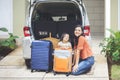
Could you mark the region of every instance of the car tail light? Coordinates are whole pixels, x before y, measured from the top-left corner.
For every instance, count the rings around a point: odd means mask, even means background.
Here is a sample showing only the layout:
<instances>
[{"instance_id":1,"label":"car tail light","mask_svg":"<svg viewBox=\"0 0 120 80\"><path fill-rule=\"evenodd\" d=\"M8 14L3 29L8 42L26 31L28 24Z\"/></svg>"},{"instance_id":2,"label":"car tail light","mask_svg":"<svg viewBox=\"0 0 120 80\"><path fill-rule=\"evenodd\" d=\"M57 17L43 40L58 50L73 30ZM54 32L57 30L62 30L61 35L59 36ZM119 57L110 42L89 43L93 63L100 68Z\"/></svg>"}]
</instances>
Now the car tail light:
<instances>
[{"instance_id":1,"label":"car tail light","mask_svg":"<svg viewBox=\"0 0 120 80\"><path fill-rule=\"evenodd\" d=\"M85 26L84 28L84 32L85 36L89 36L90 34L90 26Z\"/></svg>"},{"instance_id":2,"label":"car tail light","mask_svg":"<svg viewBox=\"0 0 120 80\"><path fill-rule=\"evenodd\" d=\"M25 26L23 30L24 30L24 35L25 37L30 36L30 28L26 26Z\"/></svg>"}]
</instances>

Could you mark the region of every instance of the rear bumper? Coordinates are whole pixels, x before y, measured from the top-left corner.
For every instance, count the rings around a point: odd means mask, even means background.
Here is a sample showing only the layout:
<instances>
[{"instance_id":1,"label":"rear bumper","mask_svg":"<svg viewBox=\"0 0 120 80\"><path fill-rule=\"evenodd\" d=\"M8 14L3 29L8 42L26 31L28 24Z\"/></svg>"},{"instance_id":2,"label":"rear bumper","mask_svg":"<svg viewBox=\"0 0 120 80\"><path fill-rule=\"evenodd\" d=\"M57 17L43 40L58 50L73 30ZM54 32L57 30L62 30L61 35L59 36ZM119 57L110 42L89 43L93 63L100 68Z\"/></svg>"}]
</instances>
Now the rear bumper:
<instances>
[{"instance_id":1,"label":"rear bumper","mask_svg":"<svg viewBox=\"0 0 120 80\"><path fill-rule=\"evenodd\" d=\"M31 59L31 41L30 37L24 37L23 40L23 57L26 59Z\"/></svg>"},{"instance_id":2,"label":"rear bumper","mask_svg":"<svg viewBox=\"0 0 120 80\"><path fill-rule=\"evenodd\" d=\"M92 41L91 36L86 36L86 38L91 48L92 48Z\"/></svg>"}]
</instances>

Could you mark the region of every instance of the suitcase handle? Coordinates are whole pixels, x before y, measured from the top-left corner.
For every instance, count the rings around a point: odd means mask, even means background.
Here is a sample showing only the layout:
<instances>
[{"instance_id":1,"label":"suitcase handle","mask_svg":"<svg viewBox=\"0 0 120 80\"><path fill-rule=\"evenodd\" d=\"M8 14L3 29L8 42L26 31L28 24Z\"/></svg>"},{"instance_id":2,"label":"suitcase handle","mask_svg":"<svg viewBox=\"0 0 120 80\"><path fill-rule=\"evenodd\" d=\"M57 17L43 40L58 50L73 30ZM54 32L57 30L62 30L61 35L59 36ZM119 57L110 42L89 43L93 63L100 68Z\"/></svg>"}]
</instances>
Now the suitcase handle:
<instances>
[{"instance_id":1,"label":"suitcase handle","mask_svg":"<svg viewBox=\"0 0 120 80\"><path fill-rule=\"evenodd\" d=\"M51 33L50 31L49 36L51 39Z\"/></svg>"}]
</instances>

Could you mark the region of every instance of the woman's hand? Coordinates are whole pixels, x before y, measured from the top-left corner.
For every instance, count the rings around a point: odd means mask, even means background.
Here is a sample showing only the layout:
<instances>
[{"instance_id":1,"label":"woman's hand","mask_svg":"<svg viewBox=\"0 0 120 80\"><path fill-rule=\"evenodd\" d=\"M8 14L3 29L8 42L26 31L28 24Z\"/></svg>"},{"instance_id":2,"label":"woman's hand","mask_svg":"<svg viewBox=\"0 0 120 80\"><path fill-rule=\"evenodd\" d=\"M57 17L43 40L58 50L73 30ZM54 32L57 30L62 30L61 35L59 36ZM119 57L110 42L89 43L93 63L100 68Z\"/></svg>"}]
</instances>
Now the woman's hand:
<instances>
[{"instance_id":1,"label":"woman's hand","mask_svg":"<svg viewBox=\"0 0 120 80\"><path fill-rule=\"evenodd\" d=\"M78 64L75 64L73 67L73 72L76 72L78 68Z\"/></svg>"}]
</instances>

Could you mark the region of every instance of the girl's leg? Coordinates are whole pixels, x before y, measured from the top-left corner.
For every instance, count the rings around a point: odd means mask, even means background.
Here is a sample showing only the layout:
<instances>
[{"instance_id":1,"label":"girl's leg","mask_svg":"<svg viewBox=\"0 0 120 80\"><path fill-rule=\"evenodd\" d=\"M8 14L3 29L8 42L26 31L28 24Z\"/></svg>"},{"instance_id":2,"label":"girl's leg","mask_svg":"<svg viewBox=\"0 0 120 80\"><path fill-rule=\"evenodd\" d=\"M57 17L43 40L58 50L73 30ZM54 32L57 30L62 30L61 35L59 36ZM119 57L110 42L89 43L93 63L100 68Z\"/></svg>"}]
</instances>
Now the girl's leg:
<instances>
[{"instance_id":1,"label":"girl's leg","mask_svg":"<svg viewBox=\"0 0 120 80\"><path fill-rule=\"evenodd\" d=\"M78 75L86 72L90 70L91 67L94 63L94 57L92 56L93 57L89 57L89 58L82 61L78 64L78 68L76 72L72 72L73 75Z\"/></svg>"}]
</instances>

